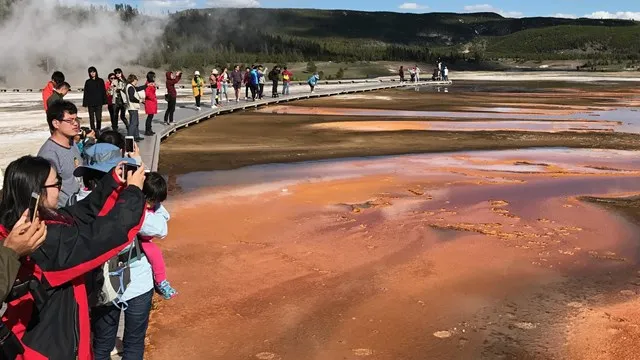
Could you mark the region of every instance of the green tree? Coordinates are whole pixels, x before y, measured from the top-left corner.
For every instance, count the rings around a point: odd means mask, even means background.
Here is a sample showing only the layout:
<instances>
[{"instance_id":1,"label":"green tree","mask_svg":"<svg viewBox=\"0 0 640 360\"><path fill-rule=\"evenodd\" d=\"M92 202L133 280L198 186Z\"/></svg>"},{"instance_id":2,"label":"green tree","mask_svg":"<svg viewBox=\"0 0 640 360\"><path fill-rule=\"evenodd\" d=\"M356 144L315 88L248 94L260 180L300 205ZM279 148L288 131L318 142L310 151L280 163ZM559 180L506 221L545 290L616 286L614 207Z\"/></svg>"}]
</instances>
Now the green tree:
<instances>
[{"instance_id":1,"label":"green tree","mask_svg":"<svg viewBox=\"0 0 640 360\"><path fill-rule=\"evenodd\" d=\"M343 79L344 75L344 70L341 66L336 74L336 79Z\"/></svg>"},{"instance_id":2,"label":"green tree","mask_svg":"<svg viewBox=\"0 0 640 360\"><path fill-rule=\"evenodd\" d=\"M309 61L307 64L306 71L309 73L315 73L317 71L317 67L315 63L313 61Z\"/></svg>"}]
</instances>

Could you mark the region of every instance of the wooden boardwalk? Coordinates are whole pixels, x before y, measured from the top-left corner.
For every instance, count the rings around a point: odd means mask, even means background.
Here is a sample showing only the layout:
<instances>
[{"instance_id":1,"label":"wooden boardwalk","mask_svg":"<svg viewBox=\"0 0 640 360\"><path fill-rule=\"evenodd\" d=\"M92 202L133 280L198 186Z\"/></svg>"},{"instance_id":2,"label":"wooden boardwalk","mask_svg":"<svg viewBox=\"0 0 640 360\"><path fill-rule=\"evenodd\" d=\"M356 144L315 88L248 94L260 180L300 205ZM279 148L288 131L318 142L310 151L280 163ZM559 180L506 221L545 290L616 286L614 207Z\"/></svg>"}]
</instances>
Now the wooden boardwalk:
<instances>
[{"instance_id":1,"label":"wooden boardwalk","mask_svg":"<svg viewBox=\"0 0 640 360\"><path fill-rule=\"evenodd\" d=\"M265 86L266 97L261 100L249 101L244 100L244 87L241 92L241 99L237 104L233 98L233 89L229 89L228 93L232 101L223 103L224 106L214 109L210 108L210 91L203 97L200 111L196 110L194 100L187 103L178 103L174 118L175 123L167 126L163 124L164 110L154 118L153 129L157 135L145 138L139 145L143 162L155 172L158 167L160 146L162 141L177 131L197 124L202 121L211 120L218 116L234 112L254 109L272 104L278 104L303 99L317 98L345 94L357 93L404 87L429 86L449 86L452 82L436 82L432 81L416 83L401 83L390 80L355 80L353 81L320 82L314 93L309 93L309 88L306 84L298 83L290 87L290 95L274 98L270 97L271 86ZM140 119L140 128L144 127L145 116L141 114ZM163 91L158 89L158 97L162 96ZM160 108L166 108L166 104L162 104Z\"/></svg>"}]
</instances>

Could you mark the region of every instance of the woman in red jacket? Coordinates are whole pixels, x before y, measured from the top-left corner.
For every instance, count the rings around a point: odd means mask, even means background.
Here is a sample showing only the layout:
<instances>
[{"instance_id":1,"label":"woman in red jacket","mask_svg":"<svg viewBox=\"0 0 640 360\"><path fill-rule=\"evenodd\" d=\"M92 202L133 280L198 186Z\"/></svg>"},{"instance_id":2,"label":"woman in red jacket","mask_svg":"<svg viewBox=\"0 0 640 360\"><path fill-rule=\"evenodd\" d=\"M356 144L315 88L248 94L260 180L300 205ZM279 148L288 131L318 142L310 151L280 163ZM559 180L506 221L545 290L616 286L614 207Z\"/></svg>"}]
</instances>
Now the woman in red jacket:
<instances>
[{"instance_id":1,"label":"woman in red jacket","mask_svg":"<svg viewBox=\"0 0 640 360\"><path fill-rule=\"evenodd\" d=\"M175 86L181 79L182 72L178 71L174 73L168 70L165 75L166 75L166 86L167 90L166 99L168 104L167 109L164 116L164 124L167 125L174 122L173 117L175 112L177 99L177 92Z\"/></svg>"},{"instance_id":2,"label":"woman in red jacket","mask_svg":"<svg viewBox=\"0 0 640 360\"><path fill-rule=\"evenodd\" d=\"M155 77L156 76L154 72L148 72L145 93L145 112L147 115L145 126L145 136L151 136L155 134L152 130L152 121L154 116L158 111L158 103L156 94Z\"/></svg>"},{"instance_id":3,"label":"woman in red jacket","mask_svg":"<svg viewBox=\"0 0 640 360\"><path fill-rule=\"evenodd\" d=\"M86 274L117 254L129 244L141 227L145 202L141 189L144 181L144 169L142 165L136 172L129 172L126 183L122 179L120 172L115 170L102 178L94 191L75 205L55 210L62 182L50 162L42 157L25 156L12 162L6 169L0 205L0 240L6 237L30 203L31 193L39 194L41 200L37 215L47 224L47 236L41 247L30 255L20 259L21 265L16 282L7 300L7 309L2 318L2 323L11 332L0 349L0 357L22 360L91 360L89 311L87 293L85 286Z\"/></svg>"}]
</instances>

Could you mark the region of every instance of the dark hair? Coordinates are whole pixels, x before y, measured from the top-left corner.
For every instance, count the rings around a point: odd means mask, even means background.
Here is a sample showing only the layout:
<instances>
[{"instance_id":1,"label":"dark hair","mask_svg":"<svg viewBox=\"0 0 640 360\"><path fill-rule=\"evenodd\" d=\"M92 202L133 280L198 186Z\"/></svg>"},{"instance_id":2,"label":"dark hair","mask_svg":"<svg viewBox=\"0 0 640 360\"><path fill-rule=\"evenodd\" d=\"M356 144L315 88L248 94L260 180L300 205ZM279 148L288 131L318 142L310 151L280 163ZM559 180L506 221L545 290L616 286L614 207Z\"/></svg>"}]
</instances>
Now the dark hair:
<instances>
[{"instance_id":1,"label":"dark hair","mask_svg":"<svg viewBox=\"0 0 640 360\"><path fill-rule=\"evenodd\" d=\"M289 68L286 66L284 66L283 69L286 70Z\"/></svg>"},{"instance_id":2,"label":"dark hair","mask_svg":"<svg viewBox=\"0 0 640 360\"><path fill-rule=\"evenodd\" d=\"M60 90L64 88L70 89L71 88L70 84L64 81L63 82L57 83L55 87L56 90Z\"/></svg>"},{"instance_id":3,"label":"dark hair","mask_svg":"<svg viewBox=\"0 0 640 360\"><path fill-rule=\"evenodd\" d=\"M60 71L54 71L51 77L51 79L54 83L58 84L63 82L65 81L65 77L63 73Z\"/></svg>"},{"instance_id":4,"label":"dark hair","mask_svg":"<svg viewBox=\"0 0 640 360\"><path fill-rule=\"evenodd\" d=\"M45 183L53 166L49 161L41 157L36 157L28 155L11 162L6 169L3 182L2 197L0 203L0 224L10 231L29 205L32 193L37 193L43 196L46 194ZM50 209L39 208L40 219L52 219L55 213Z\"/></svg>"},{"instance_id":5,"label":"dark hair","mask_svg":"<svg viewBox=\"0 0 640 360\"><path fill-rule=\"evenodd\" d=\"M96 68L93 66L92 66L88 68L88 71L89 77L91 72L95 72L96 74L96 78L98 77L98 73Z\"/></svg>"},{"instance_id":6,"label":"dark hair","mask_svg":"<svg viewBox=\"0 0 640 360\"><path fill-rule=\"evenodd\" d=\"M129 83L133 83L133 81L138 80L137 76L133 74L130 74L127 78L127 82Z\"/></svg>"},{"instance_id":7,"label":"dark hair","mask_svg":"<svg viewBox=\"0 0 640 360\"><path fill-rule=\"evenodd\" d=\"M166 200L168 191L167 188L167 182L159 173L155 172L150 172L146 174L146 176L142 190L146 200L153 203L160 203Z\"/></svg>"},{"instance_id":8,"label":"dark hair","mask_svg":"<svg viewBox=\"0 0 640 360\"><path fill-rule=\"evenodd\" d=\"M156 75L155 72L151 71L147 73L146 77L148 82L154 82L155 80Z\"/></svg>"},{"instance_id":9,"label":"dark hair","mask_svg":"<svg viewBox=\"0 0 640 360\"><path fill-rule=\"evenodd\" d=\"M122 69L118 68L117 68L113 70L114 75L115 75L119 73L119 74L123 74L123 73Z\"/></svg>"},{"instance_id":10,"label":"dark hair","mask_svg":"<svg viewBox=\"0 0 640 360\"><path fill-rule=\"evenodd\" d=\"M109 79L111 79L109 78L115 77L115 73L109 73L108 77L106 78Z\"/></svg>"},{"instance_id":11,"label":"dark hair","mask_svg":"<svg viewBox=\"0 0 640 360\"><path fill-rule=\"evenodd\" d=\"M125 141L123 136L119 132L112 130L108 130L101 133L98 138L96 143L108 143L116 146L121 149L124 149L125 145Z\"/></svg>"},{"instance_id":12,"label":"dark hair","mask_svg":"<svg viewBox=\"0 0 640 360\"><path fill-rule=\"evenodd\" d=\"M50 129L52 132L56 129L53 126L53 120L63 121L65 112L72 115L77 113L77 109L76 105L69 101L63 100L59 100L61 101L56 101L48 107L47 112L47 121Z\"/></svg>"}]
</instances>

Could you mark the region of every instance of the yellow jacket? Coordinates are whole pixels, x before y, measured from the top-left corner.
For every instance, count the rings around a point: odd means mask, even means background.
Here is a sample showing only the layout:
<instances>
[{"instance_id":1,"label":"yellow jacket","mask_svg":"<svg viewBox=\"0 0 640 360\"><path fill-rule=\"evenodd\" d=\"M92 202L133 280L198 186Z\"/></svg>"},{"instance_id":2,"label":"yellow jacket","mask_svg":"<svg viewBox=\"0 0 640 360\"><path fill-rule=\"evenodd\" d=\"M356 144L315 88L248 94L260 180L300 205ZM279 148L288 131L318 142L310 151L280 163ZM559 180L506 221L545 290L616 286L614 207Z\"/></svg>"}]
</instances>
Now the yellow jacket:
<instances>
[{"instance_id":1,"label":"yellow jacket","mask_svg":"<svg viewBox=\"0 0 640 360\"><path fill-rule=\"evenodd\" d=\"M194 78L192 81L192 85L193 95L196 96L202 96L203 94L204 82L203 77L199 76Z\"/></svg>"}]
</instances>

